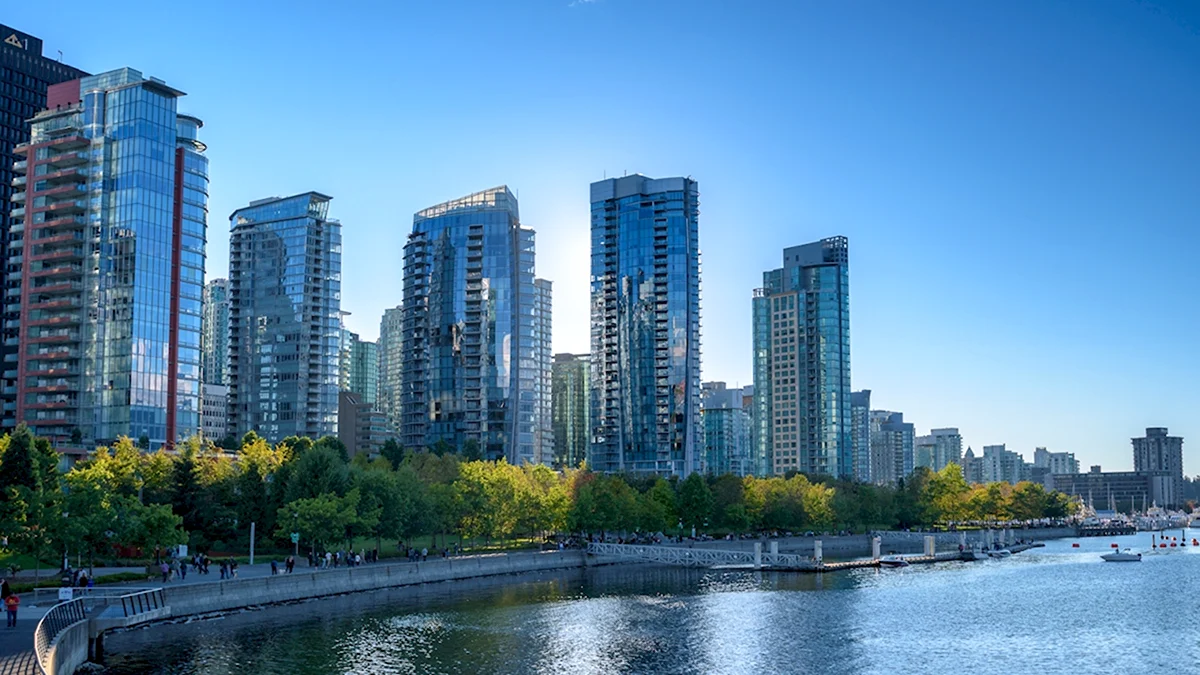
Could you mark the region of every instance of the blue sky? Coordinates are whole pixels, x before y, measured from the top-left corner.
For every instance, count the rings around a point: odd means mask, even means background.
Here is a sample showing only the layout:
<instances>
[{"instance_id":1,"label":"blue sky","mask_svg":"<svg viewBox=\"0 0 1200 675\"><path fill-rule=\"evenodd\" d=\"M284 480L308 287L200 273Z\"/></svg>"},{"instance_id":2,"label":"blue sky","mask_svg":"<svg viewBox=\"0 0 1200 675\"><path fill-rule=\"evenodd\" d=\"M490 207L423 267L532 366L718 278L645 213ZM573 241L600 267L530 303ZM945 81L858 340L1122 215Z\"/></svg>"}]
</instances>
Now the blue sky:
<instances>
[{"instance_id":1,"label":"blue sky","mask_svg":"<svg viewBox=\"0 0 1200 675\"><path fill-rule=\"evenodd\" d=\"M555 350L588 350L588 184L608 174L690 175L700 181L704 378L750 384L750 294L787 247L840 233L851 238L852 382L873 391L873 407L903 411L919 430L958 425L970 446L1003 443L1031 458L1035 445L1075 452L1084 465L1131 468L1130 438L1147 426L1167 426L1185 438L1185 472L1200 473L1200 377L1197 251L1200 247L1200 8L1188 2L684 2L624 0L431 3L291 2L109 3L105 8L59 0L51 16L39 2L11 5L1 21L44 39L46 53L93 72L130 65L188 92L180 109L203 118L211 163L209 278L227 270L228 214L254 198L316 190L335 196L330 211L344 223L343 305L349 327L373 339L383 309L400 303L401 250L415 210L500 183L518 191L524 224L538 230L538 274L555 282Z\"/></svg>"}]
</instances>

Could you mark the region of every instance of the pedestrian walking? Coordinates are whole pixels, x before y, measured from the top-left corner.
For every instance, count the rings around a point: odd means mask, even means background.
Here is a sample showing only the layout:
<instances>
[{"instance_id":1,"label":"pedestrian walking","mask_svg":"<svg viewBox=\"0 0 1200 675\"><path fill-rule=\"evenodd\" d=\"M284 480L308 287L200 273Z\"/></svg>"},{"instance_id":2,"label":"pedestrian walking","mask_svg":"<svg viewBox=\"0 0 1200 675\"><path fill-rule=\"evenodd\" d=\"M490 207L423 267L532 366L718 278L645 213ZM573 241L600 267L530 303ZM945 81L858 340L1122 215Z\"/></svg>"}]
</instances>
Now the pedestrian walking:
<instances>
[{"instance_id":1,"label":"pedestrian walking","mask_svg":"<svg viewBox=\"0 0 1200 675\"><path fill-rule=\"evenodd\" d=\"M186 560L180 561L180 579L185 581L186 577L188 568L188 564Z\"/></svg>"},{"instance_id":2,"label":"pedestrian walking","mask_svg":"<svg viewBox=\"0 0 1200 675\"><path fill-rule=\"evenodd\" d=\"M12 593L4 598L4 603L7 614L7 627L12 628L16 627L18 609L20 602L19 595Z\"/></svg>"},{"instance_id":3,"label":"pedestrian walking","mask_svg":"<svg viewBox=\"0 0 1200 675\"><path fill-rule=\"evenodd\" d=\"M426 547L421 549L421 560L423 561L427 560L428 548Z\"/></svg>"},{"instance_id":4,"label":"pedestrian walking","mask_svg":"<svg viewBox=\"0 0 1200 675\"><path fill-rule=\"evenodd\" d=\"M166 561L163 561L160 565L160 570L162 578L162 582L166 584L169 580L170 571L170 567Z\"/></svg>"},{"instance_id":5,"label":"pedestrian walking","mask_svg":"<svg viewBox=\"0 0 1200 675\"><path fill-rule=\"evenodd\" d=\"M278 564L273 558L270 564L271 574L273 576L278 574Z\"/></svg>"}]
</instances>

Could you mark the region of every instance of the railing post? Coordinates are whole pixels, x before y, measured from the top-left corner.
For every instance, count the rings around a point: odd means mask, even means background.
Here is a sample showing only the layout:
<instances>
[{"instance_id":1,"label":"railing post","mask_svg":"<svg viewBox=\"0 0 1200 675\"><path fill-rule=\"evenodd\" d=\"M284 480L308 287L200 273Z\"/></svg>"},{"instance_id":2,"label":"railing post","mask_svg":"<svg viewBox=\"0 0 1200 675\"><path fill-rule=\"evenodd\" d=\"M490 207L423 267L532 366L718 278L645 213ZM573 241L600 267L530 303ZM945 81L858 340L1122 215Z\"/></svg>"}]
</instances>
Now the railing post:
<instances>
[{"instance_id":1,"label":"railing post","mask_svg":"<svg viewBox=\"0 0 1200 675\"><path fill-rule=\"evenodd\" d=\"M754 566L756 570L761 569L762 565L762 542L754 542Z\"/></svg>"}]
</instances>

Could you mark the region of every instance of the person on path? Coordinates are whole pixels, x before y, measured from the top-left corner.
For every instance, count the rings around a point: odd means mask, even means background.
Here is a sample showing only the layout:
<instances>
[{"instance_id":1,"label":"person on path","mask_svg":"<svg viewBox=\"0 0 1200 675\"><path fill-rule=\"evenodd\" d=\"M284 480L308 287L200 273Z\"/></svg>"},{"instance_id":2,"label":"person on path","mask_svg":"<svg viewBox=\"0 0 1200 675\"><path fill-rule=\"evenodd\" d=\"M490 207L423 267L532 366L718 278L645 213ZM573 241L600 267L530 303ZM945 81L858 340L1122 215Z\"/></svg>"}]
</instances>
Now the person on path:
<instances>
[{"instance_id":1,"label":"person on path","mask_svg":"<svg viewBox=\"0 0 1200 675\"><path fill-rule=\"evenodd\" d=\"M7 578L0 580L0 600L6 599L11 593L10 585Z\"/></svg>"},{"instance_id":2,"label":"person on path","mask_svg":"<svg viewBox=\"0 0 1200 675\"><path fill-rule=\"evenodd\" d=\"M237 576L238 562L234 559L230 558L230 563L231 577L236 578Z\"/></svg>"},{"instance_id":3,"label":"person on path","mask_svg":"<svg viewBox=\"0 0 1200 675\"><path fill-rule=\"evenodd\" d=\"M427 548L422 548L421 553L421 560L424 561L427 559L428 552L428 548L426 547Z\"/></svg>"},{"instance_id":4,"label":"person on path","mask_svg":"<svg viewBox=\"0 0 1200 675\"><path fill-rule=\"evenodd\" d=\"M21 600L17 594L13 593L4 598L4 603L7 614L7 627L12 628L16 627L18 608Z\"/></svg>"},{"instance_id":5,"label":"person on path","mask_svg":"<svg viewBox=\"0 0 1200 675\"><path fill-rule=\"evenodd\" d=\"M186 560L180 562L180 579L185 581L186 577L188 568L188 564Z\"/></svg>"},{"instance_id":6,"label":"person on path","mask_svg":"<svg viewBox=\"0 0 1200 675\"><path fill-rule=\"evenodd\" d=\"M278 564L273 558L270 564L271 571L271 575L273 576L278 574Z\"/></svg>"},{"instance_id":7,"label":"person on path","mask_svg":"<svg viewBox=\"0 0 1200 675\"><path fill-rule=\"evenodd\" d=\"M294 557L289 555L285 560L285 565L286 573L291 574L293 570L295 562Z\"/></svg>"},{"instance_id":8,"label":"person on path","mask_svg":"<svg viewBox=\"0 0 1200 675\"><path fill-rule=\"evenodd\" d=\"M167 562L163 561L160 565L160 570L162 577L162 582L165 583L169 582L170 568Z\"/></svg>"},{"instance_id":9,"label":"person on path","mask_svg":"<svg viewBox=\"0 0 1200 675\"><path fill-rule=\"evenodd\" d=\"M222 561L220 565L219 571L220 575L220 580L225 580L228 576L228 566L226 561Z\"/></svg>"},{"instance_id":10,"label":"person on path","mask_svg":"<svg viewBox=\"0 0 1200 675\"><path fill-rule=\"evenodd\" d=\"M178 559L172 558L170 562L170 578L173 580L179 576L179 563Z\"/></svg>"}]
</instances>

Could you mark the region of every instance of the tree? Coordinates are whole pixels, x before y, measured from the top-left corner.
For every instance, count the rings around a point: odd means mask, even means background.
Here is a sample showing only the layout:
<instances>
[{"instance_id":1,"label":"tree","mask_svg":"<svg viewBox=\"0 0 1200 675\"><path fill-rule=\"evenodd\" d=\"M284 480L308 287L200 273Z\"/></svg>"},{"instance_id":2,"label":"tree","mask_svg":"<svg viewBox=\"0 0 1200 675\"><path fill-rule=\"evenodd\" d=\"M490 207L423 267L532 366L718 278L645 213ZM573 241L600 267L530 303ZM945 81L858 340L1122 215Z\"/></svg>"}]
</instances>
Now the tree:
<instances>
[{"instance_id":1,"label":"tree","mask_svg":"<svg viewBox=\"0 0 1200 675\"><path fill-rule=\"evenodd\" d=\"M317 440L313 447L316 448L327 448L333 450L342 460L345 463L349 461L348 451L344 443L338 437L330 435L326 435Z\"/></svg>"},{"instance_id":2,"label":"tree","mask_svg":"<svg viewBox=\"0 0 1200 675\"><path fill-rule=\"evenodd\" d=\"M469 438L464 443L462 449L462 456L464 461L478 461L483 459L483 455L478 441L473 438Z\"/></svg>"},{"instance_id":3,"label":"tree","mask_svg":"<svg viewBox=\"0 0 1200 675\"><path fill-rule=\"evenodd\" d=\"M150 439L148 435L142 434L138 439L137 444L140 449L149 451L150 447Z\"/></svg>"},{"instance_id":4,"label":"tree","mask_svg":"<svg viewBox=\"0 0 1200 675\"><path fill-rule=\"evenodd\" d=\"M291 475L288 480L286 492L288 502L304 498L312 498L325 494L345 494L348 477L348 466L335 449L327 445L314 445L309 449L297 455L291 470Z\"/></svg>"},{"instance_id":5,"label":"tree","mask_svg":"<svg viewBox=\"0 0 1200 675\"><path fill-rule=\"evenodd\" d=\"M324 549L328 544L344 540L346 529L359 518L356 509L358 496L356 492L352 502L331 493L325 493L315 497L293 500L279 509L277 515L278 529L276 533L277 538L287 538L292 530L298 532L303 540L309 542L313 551Z\"/></svg>"},{"instance_id":6,"label":"tree","mask_svg":"<svg viewBox=\"0 0 1200 675\"><path fill-rule=\"evenodd\" d=\"M744 531L748 526L748 517L745 506L745 488L742 479L732 474L725 474L712 479L712 485L713 505L712 509L713 523L716 527L733 531Z\"/></svg>"},{"instance_id":7,"label":"tree","mask_svg":"<svg viewBox=\"0 0 1200 675\"><path fill-rule=\"evenodd\" d=\"M951 462L939 471L930 475L920 498L920 506L926 522L933 523L950 523L964 520L967 514L967 500L971 489L965 481L960 465Z\"/></svg>"},{"instance_id":8,"label":"tree","mask_svg":"<svg viewBox=\"0 0 1200 675\"><path fill-rule=\"evenodd\" d=\"M83 441L83 433L81 429L77 427L72 429L70 438L72 445L77 446L82 445Z\"/></svg>"},{"instance_id":9,"label":"tree","mask_svg":"<svg viewBox=\"0 0 1200 675\"><path fill-rule=\"evenodd\" d=\"M171 506L166 504L144 505L127 498L121 505L122 520L121 541L147 550L152 549L156 552L187 542L187 533L183 527L184 519L172 512Z\"/></svg>"},{"instance_id":10,"label":"tree","mask_svg":"<svg viewBox=\"0 0 1200 675\"><path fill-rule=\"evenodd\" d=\"M388 461L393 469L398 469L403 462L406 454L405 450L395 439L389 438L384 443L380 451L381 456Z\"/></svg>"},{"instance_id":11,"label":"tree","mask_svg":"<svg viewBox=\"0 0 1200 675\"><path fill-rule=\"evenodd\" d=\"M678 505L679 513L685 527L700 528L707 526L712 513L713 503L713 496L703 476L698 473L693 473L680 484L678 495Z\"/></svg>"},{"instance_id":12,"label":"tree","mask_svg":"<svg viewBox=\"0 0 1200 675\"><path fill-rule=\"evenodd\" d=\"M435 443L429 446L428 451L434 455L441 456L455 453L456 449L453 444L452 444L445 439L438 439Z\"/></svg>"}]
</instances>

